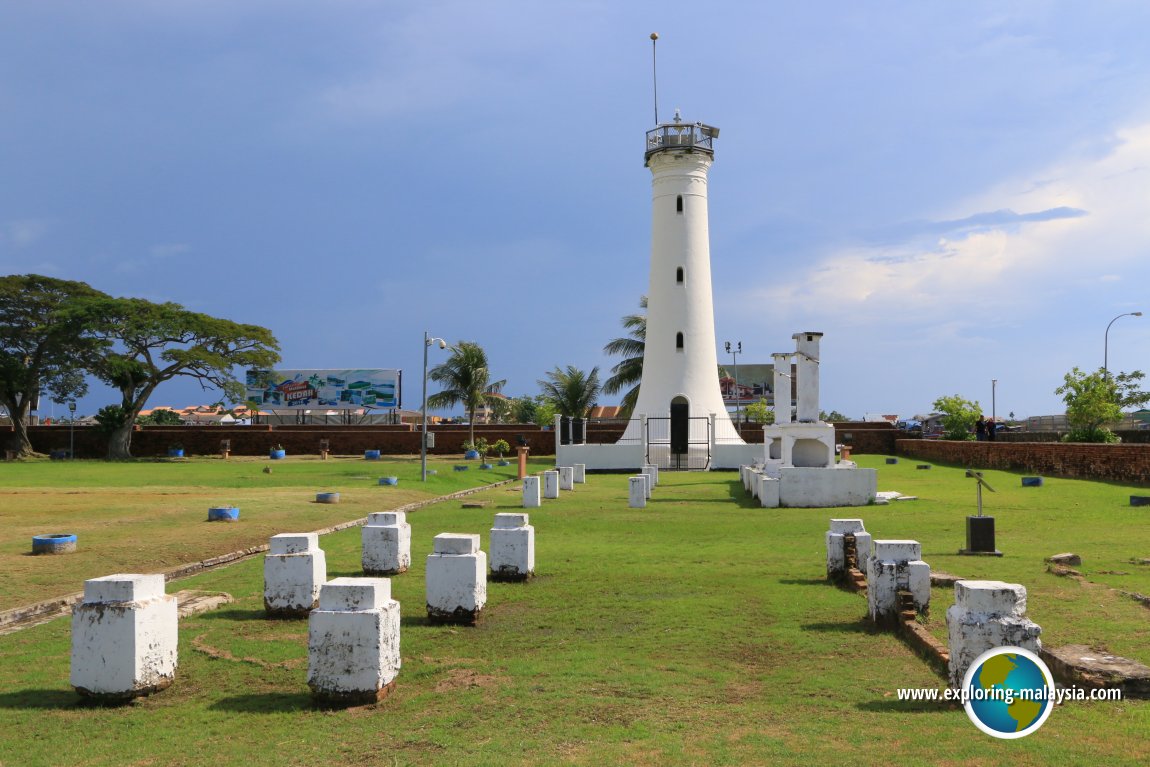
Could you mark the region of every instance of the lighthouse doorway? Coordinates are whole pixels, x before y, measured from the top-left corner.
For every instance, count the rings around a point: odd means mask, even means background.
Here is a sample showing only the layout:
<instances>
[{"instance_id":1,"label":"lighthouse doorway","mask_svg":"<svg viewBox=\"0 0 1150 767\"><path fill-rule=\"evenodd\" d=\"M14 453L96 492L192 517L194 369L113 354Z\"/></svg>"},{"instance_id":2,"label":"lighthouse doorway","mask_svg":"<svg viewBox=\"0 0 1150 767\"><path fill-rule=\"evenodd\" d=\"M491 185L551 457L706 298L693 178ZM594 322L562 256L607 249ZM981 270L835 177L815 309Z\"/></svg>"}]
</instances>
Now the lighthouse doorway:
<instances>
[{"instance_id":1,"label":"lighthouse doorway","mask_svg":"<svg viewBox=\"0 0 1150 767\"><path fill-rule=\"evenodd\" d=\"M689 417L689 404L686 398L678 396L671 401L669 417L647 417L647 462L666 470L706 470L710 465L711 423L708 417Z\"/></svg>"}]
</instances>

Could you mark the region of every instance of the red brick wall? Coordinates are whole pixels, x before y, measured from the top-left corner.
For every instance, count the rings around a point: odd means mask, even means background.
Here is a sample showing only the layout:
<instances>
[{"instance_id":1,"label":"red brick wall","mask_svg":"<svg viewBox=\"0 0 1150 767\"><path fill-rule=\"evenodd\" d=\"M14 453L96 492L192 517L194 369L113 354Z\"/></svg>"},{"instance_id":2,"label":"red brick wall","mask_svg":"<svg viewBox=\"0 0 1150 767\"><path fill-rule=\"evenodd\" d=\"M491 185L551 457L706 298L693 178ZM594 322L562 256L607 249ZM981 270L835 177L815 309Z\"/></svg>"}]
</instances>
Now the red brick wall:
<instances>
[{"instance_id":1,"label":"red brick wall","mask_svg":"<svg viewBox=\"0 0 1150 767\"><path fill-rule=\"evenodd\" d=\"M1021 443L932 440L900 440L896 448L898 455L971 467L1021 471L1039 475L1139 483L1150 483L1150 445L1139 444Z\"/></svg>"}]
</instances>

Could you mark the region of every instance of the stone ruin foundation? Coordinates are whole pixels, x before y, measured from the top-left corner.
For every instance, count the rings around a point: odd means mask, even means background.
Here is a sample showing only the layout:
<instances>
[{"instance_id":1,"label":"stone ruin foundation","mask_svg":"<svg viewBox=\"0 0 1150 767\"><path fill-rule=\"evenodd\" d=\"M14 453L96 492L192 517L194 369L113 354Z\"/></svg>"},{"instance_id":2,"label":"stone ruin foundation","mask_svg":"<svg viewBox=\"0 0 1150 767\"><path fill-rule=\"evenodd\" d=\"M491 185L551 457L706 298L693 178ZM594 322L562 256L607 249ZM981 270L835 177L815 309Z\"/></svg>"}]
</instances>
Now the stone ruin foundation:
<instances>
[{"instance_id":1,"label":"stone ruin foundation","mask_svg":"<svg viewBox=\"0 0 1150 767\"><path fill-rule=\"evenodd\" d=\"M866 563L868 612L869 617L874 623L889 624L897 622L901 613L925 613L929 607L930 593L930 569L928 564L921 560L921 544L912 540L873 540L872 552Z\"/></svg>"},{"instance_id":2,"label":"stone ruin foundation","mask_svg":"<svg viewBox=\"0 0 1150 767\"><path fill-rule=\"evenodd\" d=\"M825 534L826 550L826 565L827 579L836 583L841 583L847 580L852 571L865 572L866 562L871 552L872 536L866 532L862 519L830 519L830 530Z\"/></svg>"},{"instance_id":3,"label":"stone ruin foundation","mask_svg":"<svg viewBox=\"0 0 1150 767\"><path fill-rule=\"evenodd\" d=\"M165 580L162 574L116 574L88 580L84 584L83 600L73 608L70 684L83 696L112 702L126 701L165 689L173 683L177 662L178 617L176 597L165 594Z\"/></svg>"},{"instance_id":4,"label":"stone ruin foundation","mask_svg":"<svg viewBox=\"0 0 1150 767\"><path fill-rule=\"evenodd\" d=\"M534 576L535 564L535 553L534 548L535 532L534 527L529 524L529 515L516 513L500 513L495 515L494 526L490 531L490 580L507 582L524 581Z\"/></svg>"},{"instance_id":5,"label":"stone ruin foundation","mask_svg":"<svg viewBox=\"0 0 1150 767\"><path fill-rule=\"evenodd\" d=\"M426 566L426 596L429 621L434 624L476 625L486 601L487 556L480 548L480 536L476 534L441 533L435 537L433 554L428 555Z\"/></svg>"},{"instance_id":6,"label":"stone ruin foundation","mask_svg":"<svg viewBox=\"0 0 1150 767\"><path fill-rule=\"evenodd\" d=\"M401 665L400 646L400 604L391 598L390 580L382 578L361 578L341 577L324 584L320 592L318 607L309 615L308 655L309 659L307 682L317 703L331 705L359 705L382 700L393 688Z\"/></svg>"},{"instance_id":7,"label":"stone ruin foundation","mask_svg":"<svg viewBox=\"0 0 1150 767\"><path fill-rule=\"evenodd\" d=\"M369 514L367 523L361 530L362 551L361 563L364 573L369 576L385 576L399 574L407 571L411 563L411 526L406 521L404 512L379 512Z\"/></svg>"},{"instance_id":8,"label":"stone ruin foundation","mask_svg":"<svg viewBox=\"0 0 1150 767\"><path fill-rule=\"evenodd\" d=\"M274 617L304 617L317 605L321 586L326 580L326 562L325 553L319 546L317 533L279 534L271 537L269 552L265 557L264 572L264 602L267 613Z\"/></svg>"},{"instance_id":9,"label":"stone ruin foundation","mask_svg":"<svg viewBox=\"0 0 1150 767\"><path fill-rule=\"evenodd\" d=\"M1038 654L1042 651L1039 636L1042 628L1026 617L1026 589L1021 585L998 581L962 580L954 584L956 603L946 611L949 645L948 681L951 688L960 688L968 670L977 658L988 650L1002 646L1020 647Z\"/></svg>"}]
</instances>

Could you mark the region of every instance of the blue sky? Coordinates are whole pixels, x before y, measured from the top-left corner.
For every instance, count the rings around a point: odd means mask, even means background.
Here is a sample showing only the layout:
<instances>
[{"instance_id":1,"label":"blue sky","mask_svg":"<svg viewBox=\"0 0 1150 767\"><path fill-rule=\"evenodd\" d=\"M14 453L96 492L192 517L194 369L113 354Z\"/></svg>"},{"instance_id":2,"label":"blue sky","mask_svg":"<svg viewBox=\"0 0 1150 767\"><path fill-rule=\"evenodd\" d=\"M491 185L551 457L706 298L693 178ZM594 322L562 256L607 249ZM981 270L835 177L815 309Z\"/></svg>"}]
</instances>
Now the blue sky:
<instances>
[{"instance_id":1,"label":"blue sky","mask_svg":"<svg viewBox=\"0 0 1150 767\"><path fill-rule=\"evenodd\" d=\"M653 126L650 32L659 31L659 109L721 127L709 183L717 342L742 341L742 362L768 362L800 330L823 331L822 406L848 414L924 412L938 395L958 393L991 405L991 379L997 379L997 412L1023 416L1062 412L1054 391L1070 367L1099 368L1107 322L1123 312L1148 311L1116 322L1108 337L1112 370L1150 369L1150 258L1150 45L1150 5L1142 2L611 2L427 2L248 0L104 0L100 3L3 0L0 14L0 270L82 280L108 293L177 302L197 311L268 326L281 342L285 368L399 367L405 371L405 406L418 407L423 332L481 343L510 395L538 392L536 381L555 366L611 367L601 350L646 290L650 231L650 178L642 159L644 132ZM179 406L212 400L193 383L162 386L151 403ZM98 387L80 406L88 413L115 398Z\"/></svg>"}]
</instances>

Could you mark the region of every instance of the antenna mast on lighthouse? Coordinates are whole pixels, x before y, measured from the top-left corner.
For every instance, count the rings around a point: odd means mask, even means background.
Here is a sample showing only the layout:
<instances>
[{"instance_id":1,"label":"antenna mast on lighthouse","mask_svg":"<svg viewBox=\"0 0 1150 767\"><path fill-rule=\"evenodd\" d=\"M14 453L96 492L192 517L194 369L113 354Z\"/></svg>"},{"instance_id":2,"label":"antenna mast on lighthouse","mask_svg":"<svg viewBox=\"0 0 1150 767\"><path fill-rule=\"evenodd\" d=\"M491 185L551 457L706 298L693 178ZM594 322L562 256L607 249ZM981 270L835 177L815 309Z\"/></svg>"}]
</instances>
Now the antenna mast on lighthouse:
<instances>
[{"instance_id":1,"label":"antenna mast on lighthouse","mask_svg":"<svg viewBox=\"0 0 1150 767\"><path fill-rule=\"evenodd\" d=\"M649 36L652 42L652 73L653 85L654 107L655 125L659 125L658 115L657 92L657 78L656 55L656 42L658 39L658 33L654 32Z\"/></svg>"}]
</instances>

